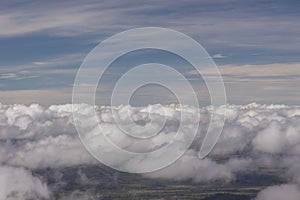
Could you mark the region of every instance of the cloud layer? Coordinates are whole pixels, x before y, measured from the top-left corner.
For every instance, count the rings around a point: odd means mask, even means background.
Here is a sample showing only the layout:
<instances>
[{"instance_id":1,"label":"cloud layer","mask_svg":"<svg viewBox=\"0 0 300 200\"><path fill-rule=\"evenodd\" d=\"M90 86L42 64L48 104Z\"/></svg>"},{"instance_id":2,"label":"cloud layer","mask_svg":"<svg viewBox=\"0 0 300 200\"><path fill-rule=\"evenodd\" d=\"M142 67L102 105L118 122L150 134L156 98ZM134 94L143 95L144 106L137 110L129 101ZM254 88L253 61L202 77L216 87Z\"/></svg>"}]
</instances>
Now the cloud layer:
<instances>
[{"instance_id":1,"label":"cloud layer","mask_svg":"<svg viewBox=\"0 0 300 200\"><path fill-rule=\"evenodd\" d=\"M202 160L198 159L198 152L212 112L217 112L219 108L210 106L199 109L185 106L181 111L177 105L150 105L146 107L119 106L112 108L117 117L119 125L115 120L110 107L96 107L97 114L100 125L104 130L101 134L107 135L114 143L123 148L135 152L146 152L160 148L170 142L176 135L180 122L182 126L186 128L186 135L199 124L199 131L193 143L185 154L173 164L161 170L143 175L152 178L163 178L177 181L190 180L197 182L205 182L218 181L229 182L235 179L237 174L268 169L285 171L277 176L283 176L287 184L279 186L272 186L260 192L256 200L265 200L274 199L273 194L277 197L286 196L286 199L299 199L300 176L298 172L300 168L300 107L281 105L266 105L250 104L245 106L231 105L226 105L226 120L222 136L214 149L208 157ZM1 199L43 198L48 199L51 195L51 191L43 181L33 175L30 171L49 168L57 169L82 165L98 165L97 161L89 154L80 141L74 125L71 104L63 105L55 105L45 108L35 104L30 106L18 105L0 105L0 171ZM158 125L165 120L164 124L158 135L145 142L138 141L127 136L120 130L120 126L126 130L144 134L150 134L157 129ZM74 105L75 111L79 113L89 121L87 117L93 113L93 106L83 105ZM120 163L124 162L131 167L140 164L134 160L126 160L109 155L113 159L118 159ZM200 113L200 121L194 121L196 113ZM128 125L131 118L136 125ZM87 137L91 134L97 139L97 135L86 132ZM162 155L156 162L166 158ZM149 119L148 110L153 110ZM91 123L86 126L93 126Z\"/></svg>"}]
</instances>

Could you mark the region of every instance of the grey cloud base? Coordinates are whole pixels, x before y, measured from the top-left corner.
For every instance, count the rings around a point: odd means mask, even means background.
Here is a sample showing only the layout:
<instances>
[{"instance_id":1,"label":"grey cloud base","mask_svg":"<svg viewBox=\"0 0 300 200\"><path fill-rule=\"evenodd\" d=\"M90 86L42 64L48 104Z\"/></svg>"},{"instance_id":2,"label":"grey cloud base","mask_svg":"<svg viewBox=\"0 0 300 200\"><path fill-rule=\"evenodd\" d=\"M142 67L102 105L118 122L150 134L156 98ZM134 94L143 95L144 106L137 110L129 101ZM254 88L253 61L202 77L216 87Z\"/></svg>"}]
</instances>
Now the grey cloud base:
<instances>
[{"instance_id":1,"label":"grey cloud base","mask_svg":"<svg viewBox=\"0 0 300 200\"><path fill-rule=\"evenodd\" d=\"M161 170L146 174L142 176L153 178L163 178L178 181L190 180L203 183L215 181L229 182L235 180L237 174L265 169L280 170L286 184L278 186L270 186L258 194L257 200L282 199L290 200L299 199L300 195L300 176L299 172L300 166L300 107L280 105L264 105L250 104L245 106L231 105L226 105L226 120L222 136L209 156L201 161L198 157L198 152L212 112L218 112L219 107L210 106L197 109L187 106L183 106L184 126L189 127L195 113L200 113L199 130L197 137L187 152L178 160L168 167ZM59 169L83 165L90 166L101 165L86 150L80 141L74 125L72 114L72 105L55 105L45 108L38 105L0 105L0 185L0 199L52 199L52 190L44 180L32 173L37 170L52 169ZM145 142L136 141L123 136L115 123L109 107L96 107L100 125L104 127L105 133L110 139L124 149L136 152L150 151L161 147L172 140L176 133L181 118L178 105L170 105L166 106L150 105L156 114L152 116L152 126L148 126L150 121L144 111L149 107L138 107L122 106L114 107L119 119L125 123L129 116L145 128L144 133L151 132L160 119L165 118L166 122L159 135ZM85 116L93 111L92 107L83 104L81 105L74 105L76 112L80 112ZM110 156L126 163L131 167L140 163ZM74 199L76 195L67 195L63 199ZM82 199L89 199L89 194L82 194ZM131 131L135 131L133 127L125 127ZM81 175L84 184L85 176ZM164 159L163 154L160 159Z\"/></svg>"}]
</instances>

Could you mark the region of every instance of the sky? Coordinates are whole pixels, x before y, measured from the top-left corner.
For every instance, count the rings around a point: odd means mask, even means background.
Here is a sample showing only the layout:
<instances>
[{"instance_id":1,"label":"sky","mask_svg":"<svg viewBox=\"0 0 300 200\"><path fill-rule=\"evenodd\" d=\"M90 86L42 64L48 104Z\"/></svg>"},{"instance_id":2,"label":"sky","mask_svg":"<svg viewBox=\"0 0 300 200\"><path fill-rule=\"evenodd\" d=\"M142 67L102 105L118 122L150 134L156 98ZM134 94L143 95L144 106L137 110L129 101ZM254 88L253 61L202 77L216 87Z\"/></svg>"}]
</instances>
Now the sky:
<instances>
[{"instance_id":1,"label":"sky","mask_svg":"<svg viewBox=\"0 0 300 200\"><path fill-rule=\"evenodd\" d=\"M197 183L208 183L212 181L234 181L239 174L250 172L257 173L267 169L277 170L275 175L282 177L284 185L273 183L258 193L256 200L300 200L300 135L300 109L299 105L300 91L300 1L292 0L254 0L250 1L232 0L164 0L150 0L146 1L120 0L101 1L91 0L54 1L34 0L2 0L0 4L0 155L0 200L9 198L13 193L17 199L38 197L49 199L64 180L63 176L59 176L53 188L32 172L41 169L61 169L69 167L92 166L99 163L85 150L92 150L106 156L106 162L113 161L114 166L125 166L125 170L132 169L138 171L139 167L153 166L146 162L140 162L141 157L134 157L128 162L127 158L121 155L102 154L97 148L105 147L104 143L97 135L93 118L96 112L99 126L112 142L126 150L141 153L163 147L175 138L189 147L182 157L165 169L142 175L151 178L161 178L179 181L191 180ZM123 74L138 65L150 63L159 63L170 66L185 77L189 81L197 96L200 105L210 105L209 93L203 79L188 62L172 53L161 50L148 49L129 52L114 61L99 83L96 93L96 107L83 104L74 105L72 110L72 93L76 74L88 54L106 39L123 31L142 27L159 27L171 29L181 32L192 38L204 47L219 69L225 86L228 106L204 106L199 109L188 105L182 106L181 113L178 105L169 103L178 103L177 95L184 99L189 99L191 94L183 86L181 78L171 81L172 87L163 87L154 84L139 88L131 96L130 103L142 107L133 107L125 105L114 106L101 106L109 104L113 87ZM214 133L225 122L221 136L210 157L199 159L199 153L204 135L209 129L211 117L219 121L212 123ZM170 74L157 72L138 73L128 83L151 76L164 81L170 79ZM135 135L127 136L127 131L135 134L144 133L148 140L136 141ZM152 164L163 163L172 157L161 154L165 156L157 156ZM203 75L214 77L209 67L202 69ZM78 124L84 126L79 128L87 135L79 139L77 132ZM186 44L171 40L171 45L187 48ZM123 90L116 100L122 100L128 91ZM192 145L188 144L195 129L197 133ZM187 138L177 138L177 133L182 131ZM165 38L160 38L155 44L166 42ZM222 162L214 161L213 156L221 158ZM83 123L77 123L76 116L80 118ZM163 134L152 135L157 130ZM157 103L170 105L147 105ZM162 129L159 125L165 120ZM170 88L176 89L176 94ZM222 112L226 108L226 115Z\"/></svg>"},{"instance_id":2,"label":"sky","mask_svg":"<svg viewBox=\"0 0 300 200\"><path fill-rule=\"evenodd\" d=\"M148 27L160 27L172 29L179 31L193 38L203 46L214 60L222 75L227 95L227 102L233 104L245 104L253 102L264 104L284 104L297 105L300 97L300 90L298 86L300 79L300 2L289 0L285 1L267 0L241 1L234 0L214 1L206 0L174 1L170 0L162 1L132 1L126 0L104 1L85 1L81 0L67 1L1 1L0 9L0 102L7 104L21 103L25 104L38 103L44 105L71 103L72 90L76 73L85 57L102 41L113 35L133 28ZM156 51L146 51L130 55L126 59L117 61L112 68L111 75L101 83L107 91L98 91L98 104L107 104L109 97L109 89L112 83L120 74L124 72L124 68L129 69L132 65L153 60L175 66L190 80L199 93L200 103L207 104L208 100L206 87L203 81L195 81L192 70L187 67L183 61L169 54ZM161 95L166 93L163 89L156 87L148 87L135 96L139 103L144 104L162 102Z\"/></svg>"}]
</instances>

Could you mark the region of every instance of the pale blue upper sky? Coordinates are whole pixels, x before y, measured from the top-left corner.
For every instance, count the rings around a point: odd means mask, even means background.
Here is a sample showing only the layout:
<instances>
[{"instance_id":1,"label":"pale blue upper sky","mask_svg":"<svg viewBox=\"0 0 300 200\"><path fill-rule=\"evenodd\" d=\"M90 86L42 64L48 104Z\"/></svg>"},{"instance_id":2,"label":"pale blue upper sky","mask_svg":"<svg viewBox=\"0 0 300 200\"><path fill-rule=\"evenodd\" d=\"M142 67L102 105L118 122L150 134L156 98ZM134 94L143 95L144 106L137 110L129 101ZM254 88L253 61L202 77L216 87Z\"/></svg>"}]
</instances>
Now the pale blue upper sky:
<instances>
[{"instance_id":1,"label":"pale blue upper sky","mask_svg":"<svg viewBox=\"0 0 300 200\"><path fill-rule=\"evenodd\" d=\"M227 0L221 1L201 0L179 1L134 1L130 0L98 1L81 0L67 1L54 1L14 0L0 2L0 102L7 103L28 103L35 102L43 104L62 103L71 102L71 96L72 86L76 72L85 56L100 42L113 34L133 28L151 26L170 28L185 33L199 42L214 59L223 74L229 103L243 104L252 102L297 104L300 97L300 90L298 86L300 82L300 1L290 1L257 0L251 1ZM122 71L122 67L128 67L141 59L147 60L147 55L156 60L174 65L184 64L167 55L162 56L156 52L147 52L142 55L134 55L125 62L116 63L115 69ZM101 97L105 96L104 92Z\"/></svg>"}]
</instances>

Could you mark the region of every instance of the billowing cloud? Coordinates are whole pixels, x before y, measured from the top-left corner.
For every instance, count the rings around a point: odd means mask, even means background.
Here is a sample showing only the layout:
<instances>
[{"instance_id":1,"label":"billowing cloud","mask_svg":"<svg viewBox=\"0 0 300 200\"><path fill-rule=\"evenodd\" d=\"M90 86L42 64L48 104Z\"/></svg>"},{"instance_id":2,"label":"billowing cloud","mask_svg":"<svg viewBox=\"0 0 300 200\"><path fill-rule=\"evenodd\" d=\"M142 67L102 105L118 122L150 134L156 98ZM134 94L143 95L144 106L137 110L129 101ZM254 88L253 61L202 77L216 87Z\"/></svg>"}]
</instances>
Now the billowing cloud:
<instances>
[{"instance_id":1,"label":"billowing cloud","mask_svg":"<svg viewBox=\"0 0 300 200\"><path fill-rule=\"evenodd\" d=\"M50 197L50 193L48 189L46 184L42 183L38 178L32 176L31 172L27 171L24 169L5 166L0 166L0 199L3 200L8 200L43 199L47 199Z\"/></svg>"},{"instance_id":2,"label":"billowing cloud","mask_svg":"<svg viewBox=\"0 0 300 200\"><path fill-rule=\"evenodd\" d=\"M281 199L290 200L296 200L300 199L300 193L299 186L290 184L291 185L287 184L286 185L272 186L265 189L259 193L256 199L257 200L283 200Z\"/></svg>"},{"instance_id":3,"label":"billowing cloud","mask_svg":"<svg viewBox=\"0 0 300 200\"><path fill-rule=\"evenodd\" d=\"M96 107L96 111L103 133L107 136L117 145L129 151L138 152L146 152L158 149L170 142L175 137L180 123L187 138L190 131L194 129L199 125L198 133L193 143L181 158L166 168L143 175L152 178L162 178L179 181L190 180L196 182L203 182L220 181L229 182L235 179L238 174L264 169L283 170L281 174L288 185L272 186L258 193L257 200L271 200L273 191L278 191L278 196L288 193L291 199L298 199L300 180L299 172L300 168L300 138L299 134L300 128L300 107L281 105L266 105L250 104L245 106L231 105L226 106L226 119L223 133L214 149L208 157L202 160L198 159L198 152L203 140L204 135L208 126L211 113L219 109L211 106L198 109L184 105L181 110L179 105L172 105L150 105L146 107L119 106L111 108L106 106ZM19 105L0 105L0 165L0 182L5 185L16 184L13 191L4 188L0 195L6 195L2 199L11 193L19 195L34 195L48 198L51 193L43 181L32 175L30 171L48 169L62 169L68 167L74 167L82 165L91 166L99 164L87 151L82 144L76 131L73 119L72 105L54 105L47 108L34 104L29 106ZM74 105L74 110L84 118L86 127L94 127L89 118L93 114L94 108L87 105ZM158 130L158 134L145 141L137 140L124 134L124 131L139 133L147 136ZM137 161L120 158L107 154L112 159L116 159L121 164L125 163L131 168L143 163ZM91 128L91 132L86 131L86 136L90 138L97 143L97 136ZM83 173L79 172L80 184L85 184L90 181ZM159 162L164 159L165 154L155 160ZM22 179L31 184L22 186ZM200 121L195 117L200 112ZM16 176L23 177L15 182ZM152 110L149 116L148 110ZM88 194L82 194L83 198ZM166 122L161 126L162 121Z\"/></svg>"},{"instance_id":4,"label":"billowing cloud","mask_svg":"<svg viewBox=\"0 0 300 200\"><path fill-rule=\"evenodd\" d=\"M188 180L193 180L196 182L206 182L220 180L227 182L231 181L235 177L234 172L242 171L248 168L252 160L236 159L232 159L228 160L225 164L219 164L215 162L208 158L201 160L197 157L197 153L193 151L188 151L185 155L170 166L161 170L147 174L146 176L154 178L166 178L175 180L179 181Z\"/></svg>"}]
</instances>

